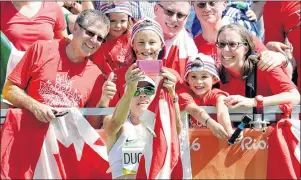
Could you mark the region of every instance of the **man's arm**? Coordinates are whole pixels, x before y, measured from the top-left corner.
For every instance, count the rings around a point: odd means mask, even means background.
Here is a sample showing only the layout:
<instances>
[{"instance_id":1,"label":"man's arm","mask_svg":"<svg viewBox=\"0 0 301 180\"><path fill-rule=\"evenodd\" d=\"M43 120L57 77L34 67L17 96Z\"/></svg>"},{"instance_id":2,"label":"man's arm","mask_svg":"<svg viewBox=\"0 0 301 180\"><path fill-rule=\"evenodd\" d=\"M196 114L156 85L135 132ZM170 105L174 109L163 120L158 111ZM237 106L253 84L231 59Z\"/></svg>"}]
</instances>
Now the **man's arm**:
<instances>
[{"instance_id":1,"label":"man's arm","mask_svg":"<svg viewBox=\"0 0 301 180\"><path fill-rule=\"evenodd\" d=\"M11 81L9 80L8 79L4 86L3 91L3 98L4 98L10 102L15 106L19 108L23 108L28 110L32 112L38 120L42 121L43 122L48 122L56 118L53 112L53 108L47 105L41 103L29 96L20 88Z\"/></svg>"}]
</instances>

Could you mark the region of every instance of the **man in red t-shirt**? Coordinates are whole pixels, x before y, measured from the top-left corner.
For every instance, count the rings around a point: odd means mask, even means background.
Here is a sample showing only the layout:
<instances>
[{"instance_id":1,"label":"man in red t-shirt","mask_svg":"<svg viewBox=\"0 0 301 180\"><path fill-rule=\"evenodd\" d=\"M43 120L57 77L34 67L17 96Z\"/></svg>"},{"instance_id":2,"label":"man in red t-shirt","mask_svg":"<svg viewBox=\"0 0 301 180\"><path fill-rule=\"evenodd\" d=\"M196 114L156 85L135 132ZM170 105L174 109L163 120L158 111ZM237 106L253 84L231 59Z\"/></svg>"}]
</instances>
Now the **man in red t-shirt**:
<instances>
[{"instance_id":1,"label":"man in red t-shirt","mask_svg":"<svg viewBox=\"0 0 301 180\"><path fill-rule=\"evenodd\" d=\"M42 41L38 41L29 48L20 62L9 76L3 90L3 97L17 107L26 109L33 113L37 119L43 122L48 122L55 119L55 112L57 107L95 107L101 100L102 91L101 89L104 79L100 70L87 58L99 48L108 32L109 21L105 15L95 10L88 10L79 15L76 21L75 29L72 41L69 43L64 40Z\"/></svg>"}]
</instances>

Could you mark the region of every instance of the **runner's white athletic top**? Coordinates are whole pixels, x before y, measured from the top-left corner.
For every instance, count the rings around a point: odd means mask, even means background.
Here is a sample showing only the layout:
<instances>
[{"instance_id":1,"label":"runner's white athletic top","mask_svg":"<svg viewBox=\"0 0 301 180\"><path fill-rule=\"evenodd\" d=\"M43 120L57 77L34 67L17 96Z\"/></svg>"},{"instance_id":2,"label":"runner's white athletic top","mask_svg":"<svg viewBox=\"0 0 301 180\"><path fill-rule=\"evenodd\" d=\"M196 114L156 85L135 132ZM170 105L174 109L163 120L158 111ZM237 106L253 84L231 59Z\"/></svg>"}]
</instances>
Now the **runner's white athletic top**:
<instances>
[{"instance_id":1,"label":"runner's white athletic top","mask_svg":"<svg viewBox=\"0 0 301 180\"><path fill-rule=\"evenodd\" d=\"M140 146L140 147L144 147L146 140L147 131L145 127L144 127L141 122L139 125L133 125L129 119L124 123L123 128L124 130L117 140L108 154L108 157L112 174L112 178L116 178L123 175L122 168L123 161L122 158L122 148L126 143L127 142L134 142L132 141L139 142Z\"/></svg>"}]
</instances>

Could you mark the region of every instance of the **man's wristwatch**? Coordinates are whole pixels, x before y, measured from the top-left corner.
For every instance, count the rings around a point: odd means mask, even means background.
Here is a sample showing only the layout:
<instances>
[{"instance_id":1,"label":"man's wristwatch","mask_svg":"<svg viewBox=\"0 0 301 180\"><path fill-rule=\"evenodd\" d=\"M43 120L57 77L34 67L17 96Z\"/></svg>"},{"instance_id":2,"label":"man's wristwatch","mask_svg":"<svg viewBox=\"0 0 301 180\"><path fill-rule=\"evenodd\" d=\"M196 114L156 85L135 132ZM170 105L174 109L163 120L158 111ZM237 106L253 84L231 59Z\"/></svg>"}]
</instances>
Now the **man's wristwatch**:
<instances>
[{"instance_id":1,"label":"man's wristwatch","mask_svg":"<svg viewBox=\"0 0 301 180\"><path fill-rule=\"evenodd\" d=\"M263 109L263 96L259 95L257 95L256 97L255 95L256 107L257 111L261 111L256 113L261 114Z\"/></svg>"}]
</instances>

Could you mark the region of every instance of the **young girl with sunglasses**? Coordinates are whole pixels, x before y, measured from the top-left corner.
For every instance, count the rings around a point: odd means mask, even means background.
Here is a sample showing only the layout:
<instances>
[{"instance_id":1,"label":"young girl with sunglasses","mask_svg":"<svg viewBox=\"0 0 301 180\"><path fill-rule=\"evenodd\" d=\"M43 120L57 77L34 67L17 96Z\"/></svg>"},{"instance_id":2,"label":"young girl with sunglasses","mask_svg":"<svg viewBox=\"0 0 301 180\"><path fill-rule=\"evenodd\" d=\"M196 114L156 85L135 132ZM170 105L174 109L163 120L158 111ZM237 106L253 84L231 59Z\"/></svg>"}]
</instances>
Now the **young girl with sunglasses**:
<instances>
[{"instance_id":1,"label":"young girl with sunglasses","mask_svg":"<svg viewBox=\"0 0 301 180\"><path fill-rule=\"evenodd\" d=\"M208 127L216 137L227 140L232 136L233 131L227 106L225 105L224 100L229 94L214 87L220 80L217 69L215 65L215 62L212 57L200 53L195 56L190 58L187 63L185 73L185 81L188 84L176 92L180 95L179 96L180 110L185 110L193 117L190 117L189 126L192 128L204 128ZM198 107L201 106L215 106L217 110L217 113L211 117L203 110ZM236 143L238 142L243 138L242 133L235 142ZM216 123L215 118L217 121Z\"/></svg>"},{"instance_id":2,"label":"young girl with sunglasses","mask_svg":"<svg viewBox=\"0 0 301 180\"><path fill-rule=\"evenodd\" d=\"M130 38L130 34L133 23L133 17L130 10L130 6L129 2L107 2L100 5L100 11L107 15L110 21L110 28L108 36L106 38L106 43L103 44L95 54L93 58L94 63L101 69L105 76L108 76L110 72L113 72L121 68L132 64L133 62L132 54L131 54L129 42Z\"/></svg>"}]
</instances>

